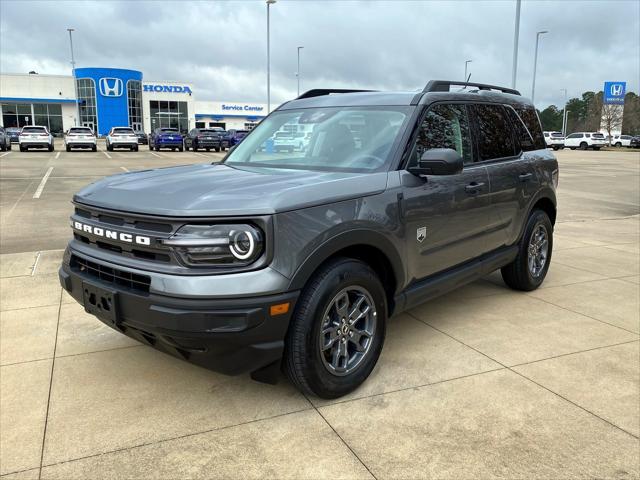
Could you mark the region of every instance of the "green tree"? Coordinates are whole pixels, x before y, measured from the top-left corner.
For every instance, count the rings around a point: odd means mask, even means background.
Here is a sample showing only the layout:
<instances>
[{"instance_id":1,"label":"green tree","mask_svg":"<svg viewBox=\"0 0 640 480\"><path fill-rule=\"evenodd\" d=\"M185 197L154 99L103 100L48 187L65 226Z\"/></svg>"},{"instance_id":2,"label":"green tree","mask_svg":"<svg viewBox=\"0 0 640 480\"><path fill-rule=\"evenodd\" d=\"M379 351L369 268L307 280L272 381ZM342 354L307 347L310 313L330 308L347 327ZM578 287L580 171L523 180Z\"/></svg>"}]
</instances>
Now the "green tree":
<instances>
[{"instance_id":1,"label":"green tree","mask_svg":"<svg viewBox=\"0 0 640 480\"><path fill-rule=\"evenodd\" d=\"M540 120L544 131L562 131L563 114L563 110L559 110L555 105L550 105L540 112L539 113Z\"/></svg>"},{"instance_id":2,"label":"green tree","mask_svg":"<svg viewBox=\"0 0 640 480\"><path fill-rule=\"evenodd\" d=\"M628 92L625 96L624 109L622 123L622 134L635 135L640 135L640 96L639 96L632 92Z\"/></svg>"}]
</instances>

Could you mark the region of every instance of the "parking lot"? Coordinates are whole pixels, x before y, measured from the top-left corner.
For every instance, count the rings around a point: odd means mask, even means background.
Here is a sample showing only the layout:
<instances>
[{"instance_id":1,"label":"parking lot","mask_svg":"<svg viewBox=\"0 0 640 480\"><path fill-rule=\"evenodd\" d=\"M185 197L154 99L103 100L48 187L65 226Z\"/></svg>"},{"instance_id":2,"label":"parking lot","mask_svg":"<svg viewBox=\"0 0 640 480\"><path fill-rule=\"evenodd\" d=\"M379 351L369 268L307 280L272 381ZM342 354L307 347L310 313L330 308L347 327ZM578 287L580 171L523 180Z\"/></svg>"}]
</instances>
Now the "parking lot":
<instances>
[{"instance_id":1,"label":"parking lot","mask_svg":"<svg viewBox=\"0 0 640 480\"><path fill-rule=\"evenodd\" d=\"M640 152L557 151L560 164L559 209L551 269L541 289L528 293L510 291L497 273L391 320L381 359L368 381L353 394L335 401L306 398L283 379L275 386L253 382L248 376L225 377L155 351L109 329L89 315L60 288L56 272L69 235L70 197L81 187L101 177L141 169L220 160L223 153L129 151L105 152L103 143L97 152L36 151L0 153L0 307L0 442L2 479L70 478L399 478L638 478L640 474Z\"/></svg>"}]
</instances>

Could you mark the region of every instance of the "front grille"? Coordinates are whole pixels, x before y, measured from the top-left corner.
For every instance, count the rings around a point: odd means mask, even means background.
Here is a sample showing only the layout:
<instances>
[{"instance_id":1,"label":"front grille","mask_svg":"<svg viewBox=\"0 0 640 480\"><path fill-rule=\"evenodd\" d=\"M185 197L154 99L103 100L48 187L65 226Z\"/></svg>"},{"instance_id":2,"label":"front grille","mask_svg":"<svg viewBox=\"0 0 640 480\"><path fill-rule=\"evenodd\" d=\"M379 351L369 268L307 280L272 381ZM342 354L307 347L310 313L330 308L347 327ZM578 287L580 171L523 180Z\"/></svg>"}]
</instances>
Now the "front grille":
<instances>
[{"instance_id":1,"label":"front grille","mask_svg":"<svg viewBox=\"0 0 640 480\"><path fill-rule=\"evenodd\" d=\"M132 290L148 293L149 291L151 280L149 276L137 274L110 267L90 261L72 254L70 265L71 269L80 273L99 280L106 283L123 287Z\"/></svg>"}]
</instances>

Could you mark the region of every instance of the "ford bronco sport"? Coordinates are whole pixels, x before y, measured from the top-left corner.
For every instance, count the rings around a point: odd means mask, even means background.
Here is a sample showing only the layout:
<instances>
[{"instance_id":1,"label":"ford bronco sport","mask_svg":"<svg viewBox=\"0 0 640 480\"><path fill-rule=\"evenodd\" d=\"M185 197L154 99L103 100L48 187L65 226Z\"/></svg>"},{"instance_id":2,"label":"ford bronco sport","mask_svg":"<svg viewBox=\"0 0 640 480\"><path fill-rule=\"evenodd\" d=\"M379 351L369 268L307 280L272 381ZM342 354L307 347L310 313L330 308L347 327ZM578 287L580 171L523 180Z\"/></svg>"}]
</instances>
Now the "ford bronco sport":
<instances>
[{"instance_id":1,"label":"ford bronco sport","mask_svg":"<svg viewBox=\"0 0 640 480\"><path fill-rule=\"evenodd\" d=\"M73 233L59 273L62 286L90 313L118 331L172 355L227 374L251 372L253 379L273 382L281 368L300 390L326 398L336 398L353 390L369 376L381 353L389 317L499 269L508 287L532 291L543 282L551 261L559 164L547 148L534 106L515 90L482 84L430 81L422 92L390 93L366 91L312 90L276 109L219 163L182 166L119 174L91 184L74 196ZM285 153L263 148L280 131L306 132L303 150Z\"/></svg>"}]
</instances>

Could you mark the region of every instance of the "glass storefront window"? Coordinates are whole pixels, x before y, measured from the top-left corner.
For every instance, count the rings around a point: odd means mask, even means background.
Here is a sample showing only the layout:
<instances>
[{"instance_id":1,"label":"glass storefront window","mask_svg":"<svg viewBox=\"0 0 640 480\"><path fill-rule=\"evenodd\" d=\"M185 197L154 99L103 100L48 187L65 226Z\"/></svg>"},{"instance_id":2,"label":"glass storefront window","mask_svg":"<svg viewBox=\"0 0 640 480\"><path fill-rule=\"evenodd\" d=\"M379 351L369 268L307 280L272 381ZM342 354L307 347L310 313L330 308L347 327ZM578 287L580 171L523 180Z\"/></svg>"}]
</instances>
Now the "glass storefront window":
<instances>
[{"instance_id":1,"label":"glass storefront window","mask_svg":"<svg viewBox=\"0 0 640 480\"><path fill-rule=\"evenodd\" d=\"M95 84L93 79L87 78L76 80L77 84L78 98L80 114L80 125L84 126L88 126L96 132L98 131L97 112L95 94Z\"/></svg>"},{"instance_id":2,"label":"glass storefront window","mask_svg":"<svg viewBox=\"0 0 640 480\"><path fill-rule=\"evenodd\" d=\"M187 102L163 101L149 101L150 118L152 130L162 127L178 128L182 132L188 131L188 111Z\"/></svg>"}]
</instances>

